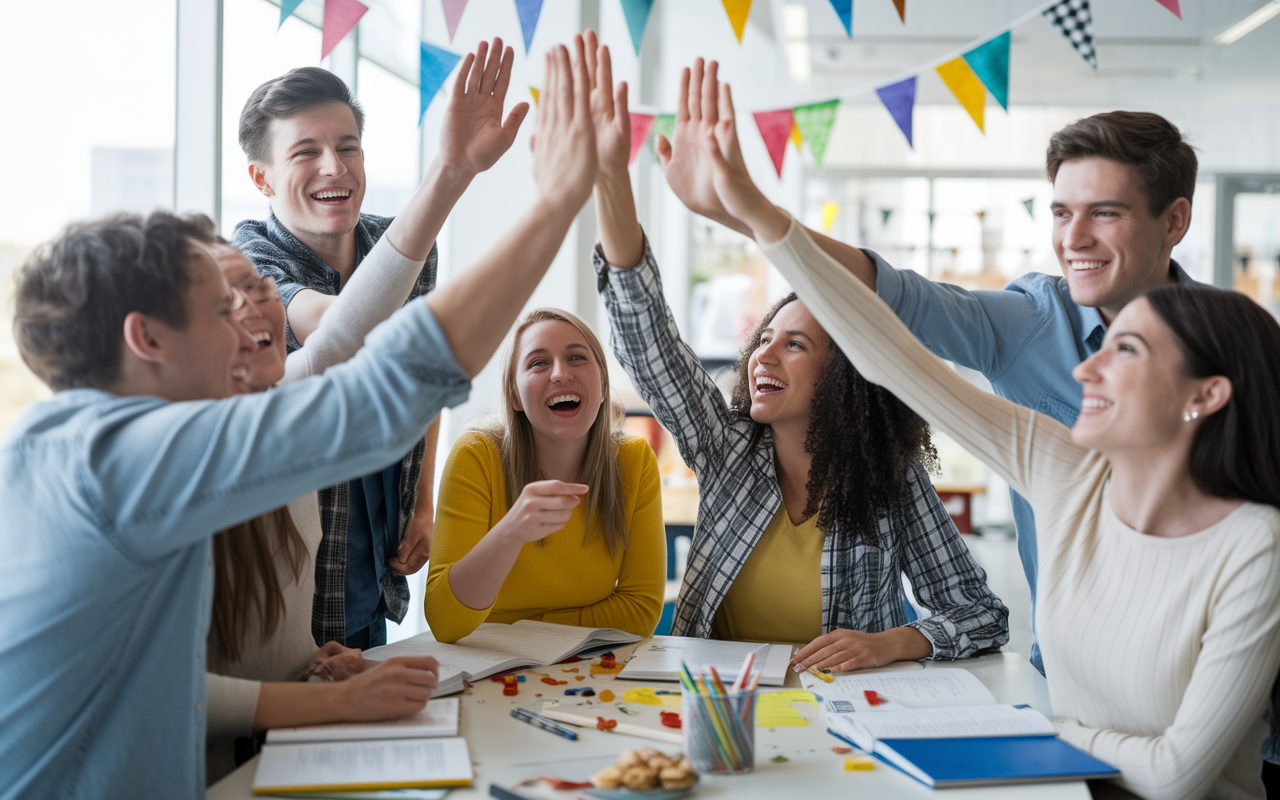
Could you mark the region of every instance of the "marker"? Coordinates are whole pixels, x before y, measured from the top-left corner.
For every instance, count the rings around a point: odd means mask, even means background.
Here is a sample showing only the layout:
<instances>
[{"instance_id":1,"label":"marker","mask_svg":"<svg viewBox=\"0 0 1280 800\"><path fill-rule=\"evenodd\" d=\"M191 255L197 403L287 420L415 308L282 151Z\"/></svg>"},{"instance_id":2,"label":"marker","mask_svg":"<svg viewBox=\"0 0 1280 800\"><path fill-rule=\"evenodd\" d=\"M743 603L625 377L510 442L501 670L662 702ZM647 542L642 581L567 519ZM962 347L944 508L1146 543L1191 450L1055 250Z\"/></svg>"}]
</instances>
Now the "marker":
<instances>
[{"instance_id":1,"label":"marker","mask_svg":"<svg viewBox=\"0 0 1280 800\"><path fill-rule=\"evenodd\" d=\"M553 721L522 708L513 708L510 716L575 742L578 738L578 734L574 731Z\"/></svg>"}]
</instances>

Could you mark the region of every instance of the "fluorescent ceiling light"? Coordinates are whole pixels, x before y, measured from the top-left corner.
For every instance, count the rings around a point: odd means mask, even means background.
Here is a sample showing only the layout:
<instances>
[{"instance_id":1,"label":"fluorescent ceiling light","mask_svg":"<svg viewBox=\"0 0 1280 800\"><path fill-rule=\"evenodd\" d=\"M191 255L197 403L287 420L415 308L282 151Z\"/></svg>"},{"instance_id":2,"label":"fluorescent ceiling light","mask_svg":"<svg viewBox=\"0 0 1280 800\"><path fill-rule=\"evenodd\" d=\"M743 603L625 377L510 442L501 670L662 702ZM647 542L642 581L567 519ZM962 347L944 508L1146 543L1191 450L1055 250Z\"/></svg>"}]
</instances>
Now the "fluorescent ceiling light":
<instances>
[{"instance_id":1,"label":"fluorescent ceiling light","mask_svg":"<svg viewBox=\"0 0 1280 800\"><path fill-rule=\"evenodd\" d=\"M1214 37L1213 42L1218 45L1229 45L1234 43L1275 16L1280 13L1280 0L1272 0L1231 27Z\"/></svg>"}]
</instances>

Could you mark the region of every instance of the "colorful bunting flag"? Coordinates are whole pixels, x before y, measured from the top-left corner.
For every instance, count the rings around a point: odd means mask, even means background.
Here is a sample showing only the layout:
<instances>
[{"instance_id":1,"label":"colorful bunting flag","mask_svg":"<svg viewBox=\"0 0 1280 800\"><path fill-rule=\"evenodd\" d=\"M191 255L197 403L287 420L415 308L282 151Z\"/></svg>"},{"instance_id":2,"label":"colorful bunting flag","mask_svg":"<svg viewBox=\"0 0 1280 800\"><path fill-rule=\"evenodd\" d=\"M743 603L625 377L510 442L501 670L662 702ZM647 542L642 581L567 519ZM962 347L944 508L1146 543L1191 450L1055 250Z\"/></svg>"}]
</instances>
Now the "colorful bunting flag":
<instances>
[{"instance_id":1,"label":"colorful bunting flag","mask_svg":"<svg viewBox=\"0 0 1280 800\"><path fill-rule=\"evenodd\" d=\"M621 4L636 55L639 55L647 23L653 4L653 0L621 0Z\"/></svg>"},{"instance_id":2,"label":"colorful bunting flag","mask_svg":"<svg viewBox=\"0 0 1280 800\"><path fill-rule=\"evenodd\" d=\"M839 17L845 29L848 36L852 37L852 26L853 0L830 0L831 4Z\"/></svg>"},{"instance_id":3,"label":"colorful bunting flag","mask_svg":"<svg viewBox=\"0 0 1280 800\"><path fill-rule=\"evenodd\" d=\"M1179 0L1156 0L1162 5L1180 19L1182 19Z\"/></svg>"},{"instance_id":4,"label":"colorful bunting flag","mask_svg":"<svg viewBox=\"0 0 1280 800\"><path fill-rule=\"evenodd\" d=\"M960 56L937 67L936 71L960 103L971 116L979 128L985 133L984 122L985 92L983 84L964 58Z\"/></svg>"},{"instance_id":5,"label":"colorful bunting flag","mask_svg":"<svg viewBox=\"0 0 1280 800\"><path fill-rule=\"evenodd\" d=\"M632 164L654 125L656 117L652 115L640 114L632 112L630 116L630 128L631 138L628 165Z\"/></svg>"},{"instance_id":6,"label":"colorful bunting flag","mask_svg":"<svg viewBox=\"0 0 1280 800\"><path fill-rule=\"evenodd\" d=\"M993 39L964 54L964 59L1003 108L1008 111L1008 92L1011 34L1007 31Z\"/></svg>"},{"instance_id":7,"label":"colorful bunting flag","mask_svg":"<svg viewBox=\"0 0 1280 800\"><path fill-rule=\"evenodd\" d=\"M282 26L284 21L293 14L297 7L301 4L302 0L282 0L281 5L281 13L278 28Z\"/></svg>"},{"instance_id":8,"label":"colorful bunting flag","mask_svg":"<svg viewBox=\"0 0 1280 800\"><path fill-rule=\"evenodd\" d=\"M1027 212L1032 219L1034 219L1034 205L1035 199L1033 197L1022 201L1022 202Z\"/></svg>"},{"instance_id":9,"label":"colorful bunting flag","mask_svg":"<svg viewBox=\"0 0 1280 800\"><path fill-rule=\"evenodd\" d=\"M823 203L821 207L822 221L822 232L825 234L829 232L840 211L840 203L830 201Z\"/></svg>"},{"instance_id":10,"label":"colorful bunting flag","mask_svg":"<svg viewBox=\"0 0 1280 800\"><path fill-rule=\"evenodd\" d=\"M913 110L917 78L914 76L897 83L882 87L876 90L882 102L906 137L908 141L909 146L913 147Z\"/></svg>"},{"instance_id":11,"label":"colorful bunting flag","mask_svg":"<svg viewBox=\"0 0 1280 800\"><path fill-rule=\"evenodd\" d=\"M889 221L893 213L893 209L882 207L880 210L882 218L882 227L887 227Z\"/></svg>"},{"instance_id":12,"label":"colorful bunting flag","mask_svg":"<svg viewBox=\"0 0 1280 800\"><path fill-rule=\"evenodd\" d=\"M324 6L322 30L322 48L321 59L325 58L355 25L368 10L367 6L357 0L325 0Z\"/></svg>"},{"instance_id":13,"label":"colorful bunting flag","mask_svg":"<svg viewBox=\"0 0 1280 800\"><path fill-rule=\"evenodd\" d=\"M660 134L670 140L674 133L675 123L675 114L660 114L656 119L651 129L651 133L656 147L657 138Z\"/></svg>"},{"instance_id":14,"label":"colorful bunting flag","mask_svg":"<svg viewBox=\"0 0 1280 800\"><path fill-rule=\"evenodd\" d=\"M906 0L894 0L895 6L899 14L901 20L905 25L905 8Z\"/></svg>"},{"instance_id":15,"label":"colorful bunting flag","mask_svg":"<svg viewBox=\"0 0 1280 800\"><path fill-rule=\"evenodd\" d=\"M443 9L446 21L449 37L449 42L453 41L461 16L467 4L468 0L442 0Z\"/></svg>"},{"instance_id":16,"label":"colorful bunting flag","mask_svg":"<svg viewBox=\"0 0 1280 800\"><path fill-rule=\"evenodd\" d=\"M538 104L540 95L540 90L530 85L529 89L532 95L535 106Z\"/></svg>"},{"instance_id":17,"label":"colorful bunting flag","mask_svg":"<svg viewBox=\"0 0 1280 800\"><path fill-rule=\"evenodd\" d=\"M528 55L540 15L543 0L515 0L522 31L526 51Z\"/></svg>"},{"instance_id":18,"label":"colorful bunting flag","mask_svg":"<svg viewBox=\"0 0 1280 800\"><path fill-rule=\"evenodd\" d=\"M752 5L752 0L723 0L723 4L739 43L741 44L746 24Z\"/></svg>"},{"instance_id":19,"label":"colorful bunting flag","mask_svg":"<svg viewBox=\"0 0 1280 800\"><path fill-rule=\"evenodd\" d=\"M800 152L803 136L798 126L793 120L789 139L794 145L797 152Z\"/></svg>"},{"instance_id":20,"label":"colorful bunting flag","mask_svg":"<svg viewBox=\"0 0 1280 800\"><path fill-rule=\"evenodd\" d=\"M421 41L420 78L420 124L429 105L461 57L458 55Z\"/></svg>"},{"instance_id":21,"label":"colorful bunting flag","mask_svg":"<svg viewBox=\"0 0 1280 800\"><path fill-rule=\"evenodd\" d=\"M839 100L832 100L821 103L802 106L793 109L794 119L815 160L817 167L821 168L830 133L835 121Z\"/></svg>"},{"instance_id":22,"label":"colorful bunting flag","mask_svg":"<svg viewBox=\"0 0 1280 800\"><path fill-rule=\"evenodd\" d=\"M785 153L785 147L791 133L791 129L794 121L793 111L788 109L763 112L757 112L753 114L756 123L780 179Z\"/></svg>"},{"instance_id":23,"label":"colorful bunting flag","mask_svg":"<svg viewBox=\"0 0 1280 800\"><path fill-rule=\"evenodd\" d=\"M1096 51L1093 44L1092 18L1088 0L1063 0L1044 11L1043 15L1068 38L1081 56L1092 68L1097 69Z\"/></svg>"}]
</instances>

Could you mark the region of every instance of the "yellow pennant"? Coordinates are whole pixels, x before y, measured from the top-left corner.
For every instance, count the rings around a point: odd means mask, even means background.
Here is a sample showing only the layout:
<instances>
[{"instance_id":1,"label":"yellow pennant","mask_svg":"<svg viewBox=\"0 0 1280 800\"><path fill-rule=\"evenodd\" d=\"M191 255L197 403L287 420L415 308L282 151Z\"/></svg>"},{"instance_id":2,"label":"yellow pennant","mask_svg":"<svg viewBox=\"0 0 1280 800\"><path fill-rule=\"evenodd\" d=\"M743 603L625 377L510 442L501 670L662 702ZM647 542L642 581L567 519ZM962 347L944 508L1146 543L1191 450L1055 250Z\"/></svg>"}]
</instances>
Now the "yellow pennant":
<instances>
[{"instance_id":1,"label":"yellow pennant","mask_svg":"<svg viewBox=\"0 0 1280 800\"><path fill-rule=\"evenodd\" d=\"M529 89L533 98L535 105L539 103L540 92L537 88L530 86Z\"/></svg>"},{"instance_id":2,"label":"yellow pennant","mask_svg":"<svg viewBox=\"0 0 1280 800\"><path fill-rule=\"evenodd\" d=\"M723 0L723 5L740 44L742 40L746 23L750 13L752 0Z\"/></svg>"},{"instance_id":3,"label":"yellow pennant","mask_svg":"<svg viewBox=\"0 0 1280 800\"><path fill-rule=\"evenodd\" d=\"M822 221L822 232L825 234L829 232L834 222L840 211L841 207L838 202L826 202L821 205Z\"/></svg>"},{"instance_id":4,"label":"yellow pennant","mask_svg":"<svg viewBox=\"0 0 1280 800\"><path fill-rule=\"evenodd\" d=\"M937 67L938 74L960 103L968 112L979 128L985 133L984 123L985 89L983 83L964 58L959 57Z\"/></svg>"},{"instance_id":5,"label":"yellow pennant","mask_svg":"<svg viewBox=\"0 0 1280 800\"><path fill-rule=\"evenodd\" d=\"M803 136L798 125L793 118L791 131L788 139L793 143L798 153L800 151L803 140Z\"/></svg>"}]
</instances>

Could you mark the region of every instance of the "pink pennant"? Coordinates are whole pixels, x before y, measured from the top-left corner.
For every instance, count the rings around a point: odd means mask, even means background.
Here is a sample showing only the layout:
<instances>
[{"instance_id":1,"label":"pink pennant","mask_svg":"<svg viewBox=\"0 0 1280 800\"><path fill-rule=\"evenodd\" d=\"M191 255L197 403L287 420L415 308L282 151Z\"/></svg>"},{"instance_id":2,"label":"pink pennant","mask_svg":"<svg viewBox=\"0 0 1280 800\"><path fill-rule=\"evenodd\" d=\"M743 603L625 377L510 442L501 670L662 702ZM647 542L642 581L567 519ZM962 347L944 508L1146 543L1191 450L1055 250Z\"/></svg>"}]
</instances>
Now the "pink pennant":
<instances>
[{"instance_id":1,"label":"pink pennant","mask_svg":"<svg viewBox=\"0 0 1280 800\"><path fill-rule=\"evenodd\" d=\"M450 43L453 40L462 14L467 4L467 0L443 0L443 8L448 30Z\"/></svg>"},{"instance_id":2,"label":"pink pennant","mask_svg":"<svg viewBox=\"0 0 1280 800\"><path fill-rule=\"evenodd\" d=\"M357 0L325 0L322 33L322 59L326 57L357 23L368 10L367 6Z\"/></svg>"},{"instance_id":3,"label":"pink pennant","mask_svg":"<svg viewBox=\"0 0 1280 800\"><path fill-rule=\"evenodd\" d=\"M628 165L633 163L641 147L647 139L656 119L654 115L630 113L630 131L631 135L630 150Z\"/></svg>"},{"instance_id":4,"label":"pink pennant","mask_svg":"<svg viewBox=\"0 0 1280 800\"><path fill-rule=\"evenodd\" d=\"M754 113L753 115L770 156L780 179L786 146L790 137L793 123L793 113L791 109Z\"/></svg>"},{"instance_id":5,"label":"pink pennant","mask_svg":"<svg viewBox=\"0 0 1280 800\"><path fill-rule=\"evenodd\" d=\"M1179 0L1156 0L1162 5L1180 19L1182 19Z\"/></svg>"}]
</instances>

